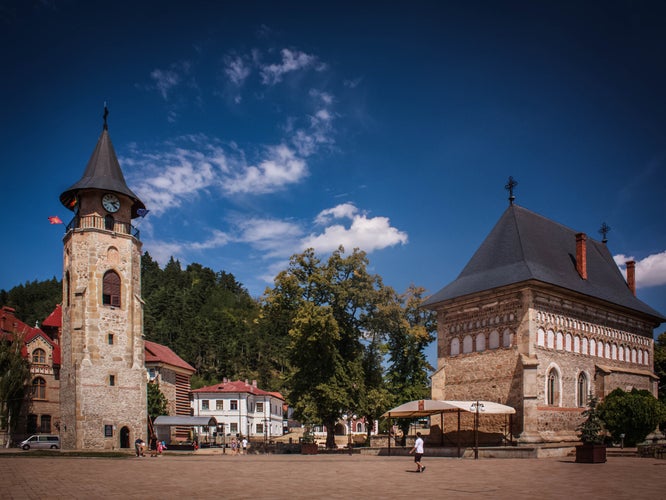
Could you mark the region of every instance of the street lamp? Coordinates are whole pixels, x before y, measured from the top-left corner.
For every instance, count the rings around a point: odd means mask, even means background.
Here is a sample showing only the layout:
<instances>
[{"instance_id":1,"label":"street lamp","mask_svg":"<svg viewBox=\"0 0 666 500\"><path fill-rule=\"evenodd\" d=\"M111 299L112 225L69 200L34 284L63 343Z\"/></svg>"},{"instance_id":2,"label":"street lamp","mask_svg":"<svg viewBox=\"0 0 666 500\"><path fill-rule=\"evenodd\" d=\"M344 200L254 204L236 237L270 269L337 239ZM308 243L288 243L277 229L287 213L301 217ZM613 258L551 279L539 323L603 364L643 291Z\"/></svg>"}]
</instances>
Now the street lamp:
<instances>
[{"instance_id":1,"label":"street lamp","mask_svg":"<svg viewBox=\"0 0 666 500\"><path fill-rule=\"evenodd\" d=\"M479 416L479 412L485 411L484 403L477 401L472 403L470 407L470 411L474 413L474 429L475 445L474 458L478 460L478 434Z\"/></svg>"}]
</instances>

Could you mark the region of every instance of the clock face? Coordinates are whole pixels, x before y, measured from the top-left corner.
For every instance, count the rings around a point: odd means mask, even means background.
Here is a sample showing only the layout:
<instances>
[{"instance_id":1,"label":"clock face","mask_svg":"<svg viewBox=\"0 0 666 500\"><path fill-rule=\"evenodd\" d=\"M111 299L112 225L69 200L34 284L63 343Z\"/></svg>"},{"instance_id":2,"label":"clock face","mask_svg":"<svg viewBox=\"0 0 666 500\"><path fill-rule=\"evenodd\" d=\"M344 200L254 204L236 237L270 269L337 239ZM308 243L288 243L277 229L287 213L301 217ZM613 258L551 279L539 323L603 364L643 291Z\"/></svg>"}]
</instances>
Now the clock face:
<instances>
[{"instance_id":1,"label":"clock face","mask_svg":"<svg viewBox=\"0 0 666 500\"><path fill-rule=\"evenodd\" d=\"M105 210L111 213L118 211L120 207L120 201L116 195L108 193L103 196L102 200L102 204Z\"/></svg>"}]
</instances>

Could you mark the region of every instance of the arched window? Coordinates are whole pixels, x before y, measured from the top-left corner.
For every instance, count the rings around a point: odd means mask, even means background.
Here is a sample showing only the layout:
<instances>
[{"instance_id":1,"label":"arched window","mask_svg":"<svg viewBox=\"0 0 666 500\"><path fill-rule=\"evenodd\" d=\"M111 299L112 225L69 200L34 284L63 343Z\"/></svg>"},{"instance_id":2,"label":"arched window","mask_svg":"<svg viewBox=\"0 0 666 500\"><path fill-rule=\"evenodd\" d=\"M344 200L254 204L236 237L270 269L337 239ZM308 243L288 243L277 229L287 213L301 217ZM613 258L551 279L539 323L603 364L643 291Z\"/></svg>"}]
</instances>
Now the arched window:
<instances>
[{"instance_id":1,"label":"arched window","mask_svg":"<svg viewBox=\"0 0 666 500\"><path fill-rule=\"evenodd\" d=\"M547 347L553 349L555 346L555 335L553 331L549 329L547 332Z\"/></svg>"},{"instance_id":2,"label":"arched window","mask_svg":"<svg viewBox=\"0 0 666 500\"><path fill-rule=\"evenodd\" d=\"M32 395L33 399L46 399L46 383L44 379L40 377L36 377L32 382Z\"/></svg>"},{"instance_id":3,"label":"arched window","mask_svg":"<svg viewBox=\"0 0 666 500\"><path fill-rule=\"evenodd\" d=\"M543 329L539 328L537 331L537 345L542 347L545 346L545 333Z\"/></svg>"},{"instance_id":4,"label":"arched window","mask_svg":"<svg viewBox=\"0 0 666 500\"><path fill-rule=\"evenodd\" d=\"M47 433L47 434L51 432L51 416L49 415L42 415L41 418L40 432L43 433Z\"/></svg>"},{"instance_id":5,"label":"arched window","mask_svg":"<svg viewBox=\"0 0 666 500\"><path fill-rule=\"evenodd\" d=\"M113 270L105 272L103 279L103 283L102 300L103 304L118 307L121 305L120 296L120 276Z\"/></svg>"},{"instance_id":6,"label":"arched window","mask_svg":"<svg viewBox=\"0 0 666 500\"><path fill-rule=\"evenodd\" d=\"M566 333L565 338L564 344L564 348L565 350L570 352L572 349L572 337L570 333Z\"/></svg>"},{"instance_id":7,"label":"arched window","mask_svg":"<svg viewBox=\"0 0 666 500\"><path fill-rule=\"evenodd\" d=\"M32 363L35 364L45 364L46 362L46 354L44 350L40 348L36 348L32 353Z\"/></svg>"},{"instance_id":8,"label":"arched window","mask_svg":"<svg viewBox=\"0 0 666 500\"><path fill-rule=\"evenodd\" d=\"M573 349L575 353L580 353L580 338L577 334L574 338L574 345Z\"/></svg>"},{"instance_id":9,"label":"arched window","mask_svg":"<svg viewBox=\"0 0 666 500\"><path fill-rule=\"evenodd\" d=\"M503 333L503 339L502 346L506 348L511 347L511 339L512 335L510 330L509 329L505 329Z\"/></svg>"},{"instance_id":10,"label":"arched window","mask_svg":"<svg viewBox=\"0 0 666 500\"><path fill-rule=\"evenodd\" d=\"M551 406L559 406L560 392L560 379L558 371L554 368L551 368L548 373L547 378L547 404Z\"/></svg>"},{"instance_id":11,"label":"arched window","mask_svg":"<svg viewBox=\"0 0 666 500\"><path fill-rule=\"evenodd\" d=\"M453 356L457 356L460 352L460 342L458 338L457 337L452 339L451 338L450 351L450 355Z\"/></svg>"},{"instance_id":12,"label":"arched window","mask_svg":"<svg viewBox=\"0 0 666 500\"><path fill-rule=\"evenodd\" d=\"M589 387L587 377L585 373L581 372L578 377L577 384L577 407L585 407L588 401Z\"/></svg>"}]
</instances>

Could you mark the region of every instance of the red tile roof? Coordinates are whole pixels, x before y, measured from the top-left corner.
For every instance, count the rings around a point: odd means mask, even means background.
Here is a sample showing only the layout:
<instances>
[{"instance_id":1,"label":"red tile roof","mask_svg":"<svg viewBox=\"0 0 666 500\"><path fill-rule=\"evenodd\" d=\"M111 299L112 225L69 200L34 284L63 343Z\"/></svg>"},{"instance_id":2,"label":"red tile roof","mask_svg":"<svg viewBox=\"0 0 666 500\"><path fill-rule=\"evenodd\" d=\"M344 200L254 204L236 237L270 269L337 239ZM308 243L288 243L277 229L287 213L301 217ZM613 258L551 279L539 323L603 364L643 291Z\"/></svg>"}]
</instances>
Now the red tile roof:
<instances>
[{"instance_id":1,"label":"red tile roof","mask_svg":"<svg viewBox=\"0 0 666 500\"><path fill-rule=\"evenodd\" d=\"M54 327L59 328L62 326L62 310L61 305L58 304L52 313L42 322L42 326Z\"/></svg>"},{"instance_id":2,"label":"red tile roof","mask_svg":"<svg viewBox=\"0 0 666 500\"><path fill-rule=\"evenodd\" d=\"M197 370L172 351L169 347L146 340L145 343L145 362L160 363L166 364L184 369L193 373Z\"/></svg>"},{"instance_id":3,"label":"red tile roof","mask_svg":"<svg viewBox=\"0 0 666 500\"><path fill-rule=\"evenodd\" d=\"M13 341L16 333L23 335L24 346L21 351L23 356L27 358L28 354L26 346L37 337L43 337L41 338L53 348L52 357L54 365L60 365L61 357L60 346L56 343L45 333L41 329L29 326L20 320L15 315L15 309L4 305L0 310L0 331L3 337Z\"/></svg>"},{"instance_id":4,"label":"red tile roof","mask_svg":"<svg viewBox=\"0 0 666 500\"><path fill-rule=\"evenodd\" d=\"M258 388L254 385L243 381L238 380L236 381L228 381L194 390L191 391L194 393L248 393L253 395L272 396L284 401L284 397L278 392L269 392Z\"/></svg>"}]
</instances>

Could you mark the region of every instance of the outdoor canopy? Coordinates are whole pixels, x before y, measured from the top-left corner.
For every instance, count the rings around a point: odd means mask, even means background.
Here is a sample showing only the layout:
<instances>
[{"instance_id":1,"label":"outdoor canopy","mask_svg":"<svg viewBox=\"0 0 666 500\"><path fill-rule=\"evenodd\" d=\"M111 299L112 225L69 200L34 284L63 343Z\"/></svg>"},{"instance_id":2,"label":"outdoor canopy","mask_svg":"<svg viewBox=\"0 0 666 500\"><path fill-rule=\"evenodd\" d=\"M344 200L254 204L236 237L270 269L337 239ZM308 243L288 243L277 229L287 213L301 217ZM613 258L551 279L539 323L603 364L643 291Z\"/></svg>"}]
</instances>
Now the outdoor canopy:
<instances>
[{"instance_id":1,"label":"outdoor canopy","mask_svg":"<svg viewBox=\"0 0 666 500\"><path fill-rule=\"evenodd\" d=\"M456 401L434 400L415 400L403 404L388 411L382 415L382 418L412 418L423 417L446 412L452 412L463 411L473 413L477 412L477 403L479 412L485 414L515 414L515 409L509 406L489 401Z\"/></svg>"},{"instance_id":2,"label":"outdoor canopy","mask_svg":"<svg viewBox=\"0 0 666 500\"><path fill-rule=\"evenodd\" d=\"M153 426L208 426L213 427L217 426L217 420L213 417L187 416L159 416L153 421Z\"/></svg>"}]
</instances>

